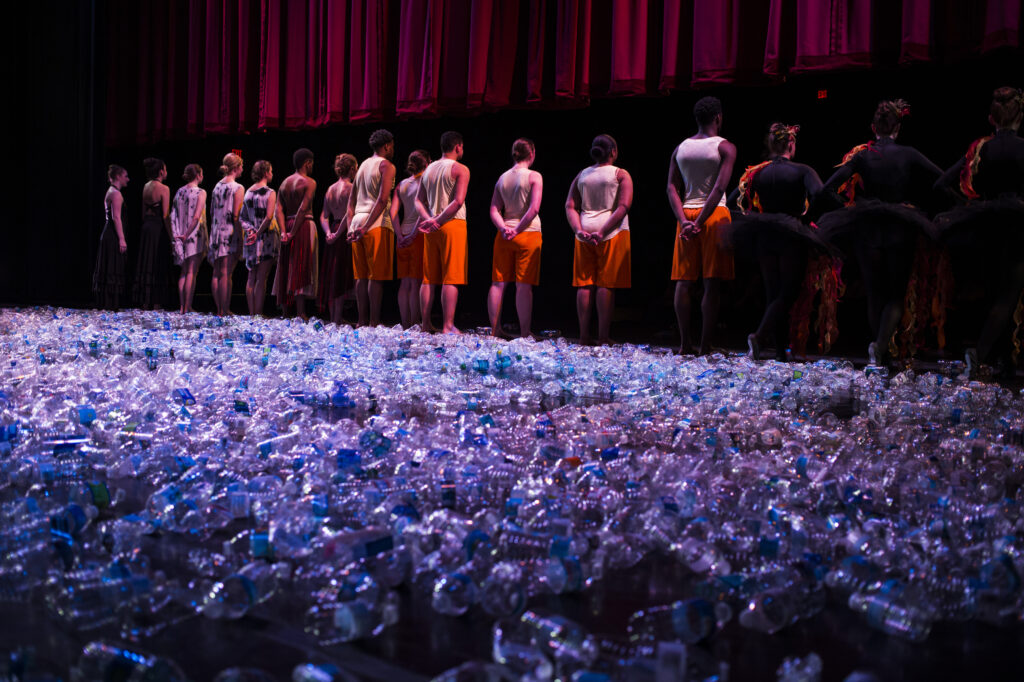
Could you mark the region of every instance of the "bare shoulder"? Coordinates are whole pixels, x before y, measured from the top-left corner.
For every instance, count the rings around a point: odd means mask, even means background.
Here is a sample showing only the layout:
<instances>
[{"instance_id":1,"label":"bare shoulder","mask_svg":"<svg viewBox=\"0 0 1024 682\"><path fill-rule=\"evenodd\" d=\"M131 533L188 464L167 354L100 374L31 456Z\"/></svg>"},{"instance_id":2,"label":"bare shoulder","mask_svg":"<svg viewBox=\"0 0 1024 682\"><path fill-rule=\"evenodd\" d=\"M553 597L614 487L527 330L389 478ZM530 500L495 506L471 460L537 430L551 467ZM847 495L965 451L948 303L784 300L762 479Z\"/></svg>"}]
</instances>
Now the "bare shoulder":
<instances>
[{"instance_id":1,"label":"bare shoulder","mask_svg":"<svg viewBox=\"0 0 1024 682\"><path fill-rule=\"evenodd\" d=\"M531 169L529 177L530 182L542 182L543 178L540 172L532 170Z\"/></svg>"},{"instance_id":2,"label":"bare shoulder","mask_svg":"<svg viewBox=\"0 0 1024 682\"><path fill-rule=\"evenodd\" d=\"M736 154L736 148L734 144L728 140L723 138L720 142L718 148L719 152L723 155L728 154Z\"/></svg>"},{"instance_id":3,"label":"bare shoulder","mask_svg":"<svg viewBox=\"0 0 1024 682\"><path fill-rule=\"evenodd\" d=\"M627 180L631 180L631 176L628 171L623 168L618 167L616 173L616 179L621 182Z\"/></svg>"}]
</instances>

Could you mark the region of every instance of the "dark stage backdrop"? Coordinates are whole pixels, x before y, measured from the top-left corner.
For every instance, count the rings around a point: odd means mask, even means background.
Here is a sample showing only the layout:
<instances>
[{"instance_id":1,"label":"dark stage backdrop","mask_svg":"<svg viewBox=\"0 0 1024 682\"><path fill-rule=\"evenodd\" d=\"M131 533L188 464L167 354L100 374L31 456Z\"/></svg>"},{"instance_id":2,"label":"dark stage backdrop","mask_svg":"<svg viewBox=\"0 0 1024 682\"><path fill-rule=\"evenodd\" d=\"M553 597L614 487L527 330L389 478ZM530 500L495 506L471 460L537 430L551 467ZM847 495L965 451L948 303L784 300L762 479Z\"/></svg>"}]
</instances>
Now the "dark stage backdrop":
<instances>
[{"instance_id":1,"label":"dark stage backdrop","mask_svg":"<svg viewBox=\"0 0 1024 682\"><path fill-rule=\"evenodd\" d=\"M110 0L104 16L113 40L109 46L107 140L112 143L146 142L204 134L315 127L330 124L527 106L549 108L585 106L594 97L652 94L715 84L770 84L793 74L957 59L1020 44L1021 0L643 0L182 0L175 2Z\"/></svg>"},{"instance_id":2,"label":"dark stage backdrop","mask_svg":"<svg viewBox=\"0 0 1024 682\"><path fill-rule=\"evenodd\" d=\"M870 138L870 116L880 98L908 98L914 109L900 136L944 167L953 164L973 139L987 132L987 106L993 87L1020 84L1024 66L1018 31L989 33L988 43L979 42L996 8L1020 21L1019 3L975 3L957 38L942 35L934 23L907 42L906 3L874 3L901 9L893 51L856 63L853 49L833 55L834 61L811 59L815 47L781 31L778 51L767 53L770 12L758 26L762 36L751 85L737 65L722 77L738 83L715 82L703 68L699 89L688 89L695 75L692 44L676 48L683 80L663 80L665 36L690 42L694 30L661 33L665 3L647 2L648 22L662 38L644 43L647 57L643 92L662 94L584 99L556 96L555 61L561 41L546 34L538 105L524 102L530 76L517 42L508 107L498 109L487 93L493 76L485 73L483 104L443 98L447 81L438 85L437 100L420 115L397 115L397 88L384 106L384 122L370 118L290 129L272 126L259 131L259 98L253 100L252 118L227 113L254 126L204 133L211 108L205 75L183 82L179 67L210 52L199 44L175 55L175 65L147 80L118 88L105 74L165 58L169 47L113 20L139 16L136 3L94 1L69 14L63 3L40 0L29 5L38 25L47 25L55 40L32 42L26 67L34 113L27 196L32 219L10 233L0 285L0 303L89 305L93 299L89 288L102 220L103 172L109 162L128 167L133 180L125 192L129 271L134 263L141 211L142 159L153 154L167 161L173 191L187 162L202 163L210 190L222 155L241 148L247 167L262 157L274 163L278 182L289 172L292 150L304 145L316 152L317 213L325 190L332 181L331 163L336 153L349 152L365 159L369 133L384 124L396 134L399 169L410 151L423 146L436 156L440 133L453 128L466 135L466 163L472 172L468 203L470 231L470 283L461 294L459 325L485 324L493 232L486 211L495 179L510 165L509 151L515 136L531 136L538 144L537 170L544 174L544 254L536 307L537 328L554 327L576 334L574 291L570 285L572 246L562 207L571 178L587 164L590 139L603 131L618 138L621 165L632 173L637 191L630 216L633 233L633 288L620 294L614 336L675 342L669 273L674 223L664 194L667 166L673 146L693 132L692 105L703 94L719 95L725 106L724 134L737 144L739 155L734 184L743 167L762 160L766 128L775 119L802 125L797 157L826 177L849 148ZM742 262L737 280L727 289L722 319L724 341L739 347L759 317L763 301L756 266ZM199 111L195 130L155 129L149 142L137 141L138 120L118 123L122 104L129 110L173 81L173 103L148 109L146 116L178 121L178 111ZM841 339L837 349L864 352L864 301L853 268L846 269L850 288L840 308ZM595 64L607 59L611 36L609 32L590 41L589 94L612 94L610 69L599 80ZM544 5L546 26L566 4L516 2L519 39L530 32L529 11ZM950 318L952 346L961 338L956 330L973 310L967 301L979 291L965 282ZM189 3L138 3L163 12L165 29L187 14ZM200 269L197 308L211 311L208 265ZM798 17L817 3L763 3ZM947 18L967 3L937 2L922 4ZM244 266L236 271L235 310L244 311ZM392 289L385 296L387 320L398 318ZM118 143L103 144L104 132L123 127ZM590 26L604 8L613 3L592 2ZM400 3L388 3L388 22L396 22ZM253 82L232 80L229 89L248 88ZM90 58L99 74L88 88ZM511 301L506 301L505 320L515 319ZM750 45L733 40L738 55ZM342 113L353 118L352 97ZM840 69L871 63L874 67ZM90 7L98 18L92 27Z\"/></svg>"}]
</instances>

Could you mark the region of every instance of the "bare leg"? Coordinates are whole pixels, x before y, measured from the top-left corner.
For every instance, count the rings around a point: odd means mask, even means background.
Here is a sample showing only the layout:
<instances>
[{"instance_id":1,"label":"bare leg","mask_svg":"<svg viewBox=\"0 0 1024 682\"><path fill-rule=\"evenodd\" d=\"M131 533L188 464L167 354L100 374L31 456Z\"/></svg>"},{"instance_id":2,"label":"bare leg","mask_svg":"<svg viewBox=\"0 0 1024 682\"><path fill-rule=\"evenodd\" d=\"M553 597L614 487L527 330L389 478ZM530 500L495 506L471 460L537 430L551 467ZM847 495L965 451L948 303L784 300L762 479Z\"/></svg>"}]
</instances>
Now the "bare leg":
<instances>
[{"instance_id":1,"label":"bare leg","mask_svg":"<svg viewBox=\"0 0 1024 682\"><path fill-rule=\"evenodd\" d=\"M580 331L580 344L587 345L591 344L590 330L591 310L594 297L594 286L578 287L577 294L577 309Z\"/></svg>"},{"instance_id":2,"label":"bare leg","mask_svg":"<svg viewBox=\"0 0 1024 682\"><path fill-rule=\"evenodd\" d=\"M203 257L198 254L190 260L190 270L187 283L188 290L187 307L188 312L194 312L193 303L194 295L198 280L198 270Z\"/></svg>"},{"instance_id":3,"label":"bare leg","mask_svg":"<svg viewBox=\"0 0 1024 682\"><path fill-rule=\"evenodd\" d=\"M492 330L492 335L502 338L505 336L502 329L500 320L502 303L506 282L493 281L489 290L487 300L488 316Z\"/></svg>"},{"instance_id":4,"label":"bare leg","mask_svg":"<svg viewBox=\"0 0 1024 682\"><path fill-rule=\"evenodd\" d=\"M521 282L516 282L516 306L520 324L520 336L525 338L532 335L532 319L533 285Z\"/></svg>"},{"instance_id":5,"label":"bare leg","mask_svg":"<svg viewBox=\"0 0 1024 682\"><path fill-rule=\"evenodd\" d=\"M411 301L409 295L412 281L408 278L402 278L398 294L398 302L399 306L401 323L403 328L406 329L410 327L414 318L411 311Z\"/></svg>"},{"instance_id":6,"label":"bare leg","mask_svg":"<svg viewBox=\"0 0 1024 682\"><path fill-rule=\"evenodd\" d=\"M694 281L679 280L676 284L674 299L674 305L680 336L680 346L679 353L684 354L692 354L692 339L690 333L690 326L692 289L695 283Z\"/></svg>"},{"instance_id":7,"label":"bare leg","mask_svg":"<svg viewBox=\"0 0 1024 682\"><path fill-rule=\"evenodd\" d=\"M419 292L420 296L421 318L421 330L427 332L435 332L436 330L432 325L430 320L435 293L435 285L425 283L421 284Z\"/></svg>"},{"instance_id":8,"label":"bare leg","mask_svg":"<svg viewBox=\"0 0 1024 682\"><path fill-rule=\"evenodd\" d=\"M340 325L343 324L342 312L344 300L343 297L339 296L330 300L329 305L329 310L331 322L336 325Z\"/></svg>"},{"instance_id":9,"label":"bare leg","mask_svg":"<svg viewBox=\"0 0 1024 682\"><path fill-rule=\"evenodd\" d=\"M371 326L376 326L380 325L380 316L382 304L383 290L383 283L376 280L368 280L367 290L369 301L369 313L370 315L369 322Z\"/></svg>"},{"instance_id":10,"label":"bare leg","mask_svg":"<svg viewBox=\"0 0 1024 682\"><path fill-rule=\"evenodd\" d=\"M262 315L264 310L267 282L271 271L275 263L274 259L259 264L256 271L257 273L253 297L255 309L253 314L258 315Z\"/></svg>"},{"instance_id":11,"label":"bare leg","mask_svg":"<svg viewBox=\"0 0 1024 682\"><path fill-rule=\"evenodd\" d=\"M179 303L179 313L183 313L186 312L187 289L186 285L188 277L189 260L186 260L181 263L179 273L178 283Z\"/></svg>"},{"instance_id":12,"label":"bare leg","mask_svg":"<svg viewBox=\"0 0 1024 682\"><path fill-rule=\"evenodd\" d=\"M222 307L221 300L221 295L220 288L221 282L222 264L223 258L219 258L214 261L212 270L211 287L211 291L214 301L216 314L220 316Z\"/></svg>"},{"instance_id":13,"label":"bare leg","mask_svg":"<svg viewBox=\"0 0 1024 682\"><path fill-rule=\"evenodd\" d=\"M258 265L257 267L248 271L246 283L246 300L249 314L253 315L257 314L257 310L254 297L257 281L257 274L259 267Z\"/></svg>"},{"instance_id":14,"label":"bare leg","mask_svg":"<svg viewBox=\"0 0 1024 682\"><path fill-rule=\"evenodd\" d=\"M443 326L442 331L445 333L460 333L454 324L454 319L458 297L458 289L456 285L442 284L441 298L443 319Z\"/></svg>"},{"instance_id":15,"label":"bare leg","mask_svg":"<svg viewBox=\"0 0 1024 682\"><path fill-rule=\"evenodd\" d=\"M407 306L409 313L409 326L417 323L421 319L420 307L419 284L419 280L411 278L407 278L403 281L408 283L407 296Z\"/></svg>"},{"instance_id":16,"label":"bare leg","mask_svg":"<svg viewBox=\"0 0 1024 682\"><path fill-rule=\"evenodd\" d=\"M711 343L717 323L720 301L720 278L704 278L704 295L702 301L702 317L703 321L700 348L700 353L705 354L711 351Z\"/></svg>"},{"instance_id":17,"label":"bare leg","mask_svg":"<svg viewBox=\"0 0 1024 682\"><path fill-rule=\"evenodd\" d=\"M614 305L614 290L603 287L597 288L596 303L598 322L598 343L604 345L609 343L610 326Z\"/></svg>"},{"instance_id":18,"label":"bare leg","mask_svg":"<svg viewBox=\"0 0 1024 682\"><path fill-rule=\"evenodd\" d=\"M296 307L296 315L304 321L308 320L308 316L306 312L305 305L307 297L304 295L295 295Z\"/></svg>"},{"instance_id":19,"label":"bare leg","mask_svg":"<svg viewBox=\"0 0 1024 682\"><path fill-rule=\"evenodd\" d=\"M368 280L364 279L358 279L355 286L357 303L358 317L357 325L361 327L368 325L369 315Z\"/></svg>"}]
</instances>

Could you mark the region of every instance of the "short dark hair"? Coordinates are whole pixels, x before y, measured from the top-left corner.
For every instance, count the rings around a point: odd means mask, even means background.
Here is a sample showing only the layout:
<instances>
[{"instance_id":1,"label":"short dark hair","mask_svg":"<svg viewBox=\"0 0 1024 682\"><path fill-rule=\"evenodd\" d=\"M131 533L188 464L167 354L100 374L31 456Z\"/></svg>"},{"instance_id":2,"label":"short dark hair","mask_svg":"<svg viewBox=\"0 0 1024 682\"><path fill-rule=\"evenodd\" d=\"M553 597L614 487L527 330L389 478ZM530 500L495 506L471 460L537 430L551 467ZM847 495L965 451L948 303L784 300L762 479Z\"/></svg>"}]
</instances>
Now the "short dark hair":
<instances>
[{"instance_id":1,"label":"short dark hair","mask_svg":"<svg viewBox=\"0 0 1024 682\"><path fill-rule=\"evenodd\" d=\"M156 180L159 176L160 171L165 168L165 164L163 160L152 157L144 159L143 164L147 178L150 180Z\"/></svg>"},{"instance_id":2,"label":"short dark hair","mask_svg":"<svg viewBox=\"0 0 1024 682\"><path fill-rule=\"evenodd\" d=\"M307 148L300 148L293 153L293 165L296 171L300 170L304 166L307 161L312 161L314 158L313 152Z\"/></svg>"},{"instance_id":3,"label":"short dark hair","mask_svg":"<svg viewBox=\"0 0 1024 682\"><path fill-rule=\"evenodd\" d=\"M604 163L608 161L614 151L617 150L617 144L612 136L605 134L601 134L594 138L590 152L591 157L598 163Z\"/></svg>"},{"instance_id":4,"label":"short dark hair","mask_svg":"<svg viewBox=\"0 0 1024 682\"><path fill-rule=\"evenodd\" d=\"M378 129L371 134L369 138L369 145L372 150L376 151L394 140L392 133L385 129Z\"/></svg>"},{"instance_id":5,"label":"short dark hair","mask_svg":"<svg viewBox=\"0 0 1024 682\"><path fill-rule=\"evenodd\" d=\"M694 107L693 112L697 123L702 126L712 123L715 117L722 114L722 106L721 102L718 98L711 96L706 96L697 101Z\"/></svg>"},{"instance_id":6,"label":"short dark hair","mask_svg":"<svg viewBox=\"0 0 1024 682\"><path fill-rule=\"evenodd\" d=\"M115 164L108 165L107 173L108 181L112 182L122 174L127 172L126 169L119 165Z\"/></svg>"},{"instance_id":7,"label":"short dark hair","mask_svg":"<svg viewBox=\"0 0 1024 682\"><path fill-rule=\"evenodd\" d=\"M992 101L990 107L990 114L995 125L1000 128L1011 126L1021 115L1024 104L1024 94L1021 90L1010 87L1000 87L993 92Z\"/></svg>"},{"instance_id":8,"label":"short dark hair","mask_svg":"<svg viewBox=\"0 0 1024 682\"><path fill-rule=\"evenodd\" d=\"M258 182L262 180L266 177L268 172L272 171L272 166L270 162L265 160L258 160L253 166L251 170L251 176L254 181Z\"/></svg>"},{"instance_id":9,"label":"short dark hair","mask_svg":"<svg viewBox=\"0 0 1024 682\"><path fill-rule=\"evenodd\" d=\"M427 150L420 149L414 151L409 155L406 166L406 170L412 175L417 175L423 172L427 166L431 163L431 157Z\"/></svg>"},{"instance_id":10,"label":"short dark hair","mask_svg":"<svg viewBox=\"0 0 1024 682\"><path fill-rule=\"evenodd\" d=\"M525 138L519 138L514 143L512 147L512 157L514 162L519 162L528 159L530 156L535 154L535 146L532 140Z\"/></svg>"},{"instance_id":11,"label":"short dark hair","mask_svg":"<svg viewBox=\"0 0 1024 682\"><path fill-rule=\"evenodd\" d=\"M442 153L449 153L453 151L457 145L464 143L463 135L455 131L448 131L442 134L440 142Z\"/></svg>"},{"instance_id":12,"label":"short dark hair","mask_svg":"<svg viewBox=\"0 0 1024 682\"><path fill-rule=\"evenodd\" d=\"M187 182L191 182L196 179L199 175L203 173L201 166L195 163L186 165L182 177Z\"/></svg>"},{"instance_id":13,"label":"short dark hair","mask_svg":"<svg viewBox=\"0 0 1024 682\"><path fill-rule=\"evenodd\" d=\"M909 104L905 101L901 99L895 100L883 101L878 104L875 112L872 123L877 134L882 135L890 135L895 132L904 117L908 116L910 112Z\"/></svg>"}]
</instances>

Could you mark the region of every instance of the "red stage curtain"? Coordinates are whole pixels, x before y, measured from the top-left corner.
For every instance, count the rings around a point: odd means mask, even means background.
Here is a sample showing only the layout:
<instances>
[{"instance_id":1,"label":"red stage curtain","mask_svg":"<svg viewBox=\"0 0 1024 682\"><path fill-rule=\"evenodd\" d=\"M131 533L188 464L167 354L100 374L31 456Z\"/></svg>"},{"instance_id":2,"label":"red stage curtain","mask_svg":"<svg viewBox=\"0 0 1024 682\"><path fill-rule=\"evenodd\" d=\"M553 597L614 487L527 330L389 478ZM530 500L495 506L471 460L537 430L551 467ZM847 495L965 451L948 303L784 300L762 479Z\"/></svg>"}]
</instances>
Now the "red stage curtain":
<instances>
[{"instance_id":1,"label":"red stage curtain","mask_svg":"<svg viewBox=\"0 0 1024 682\"><path fill-rule=\"evenodd\" d=\"M232 133L526 105L579 107L595 96L642 95L709 84L771 82L792 73L953 59L996 49L1020 47L1022 0L830 0L549 0L184 0L177 2L111 0L107 3L108 139L113 145L212 133Z\"/></svg>"}]
</instances>

